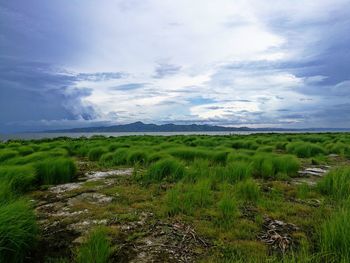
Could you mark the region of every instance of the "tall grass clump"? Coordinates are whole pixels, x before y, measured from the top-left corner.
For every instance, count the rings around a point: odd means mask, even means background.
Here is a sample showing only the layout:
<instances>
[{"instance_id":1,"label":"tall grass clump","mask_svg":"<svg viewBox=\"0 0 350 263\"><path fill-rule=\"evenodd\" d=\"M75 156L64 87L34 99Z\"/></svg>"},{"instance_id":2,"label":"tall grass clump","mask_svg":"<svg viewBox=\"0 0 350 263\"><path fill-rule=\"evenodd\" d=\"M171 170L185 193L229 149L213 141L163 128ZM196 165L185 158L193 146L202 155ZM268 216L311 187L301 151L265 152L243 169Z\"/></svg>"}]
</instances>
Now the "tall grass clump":
<instances>
[{"instance_id":1,"label":"tall grass clump","mask_svg":"<svg viewBox=\"0 0 350 263\"><path fill-rule=\"evenodd\" d=\"M4 182L5 181L6 181L11 189L14 193L23 193L28 190L32 189L36 182L36 174L35 169L31 166L26 165L28 166L4 166L0 167L0 180Z\"/></svg>"},{"instance_id":2,"label":"tall grass clump","mask_svg":"<svg viewBox=\"0 0 350 263\"><path fill-rule=\"evenodd\" d=\"M218 219L217 223L220 227L225 228L225 229L230 227L234 224L235 220L235 218L239 215L239 211L237 203L235 199L228 193L224 193L223 197L222 197L218 203L217 207L218 213Z\"/></svg>"},{"instance_id":3,"label":"tall grass clump","mask_svg":"<svg viewBox=\"0 0 350 263\"><path fill-rule=\"evenodd\" d=\"M36 219L33 211L26 200L19 200L0 205L0 262L22 262L28 252L34 245L37 233Z\"/></svg>"},{"instance_id":4,"label":"tall grass clump","mask_svg":"<svg viewBox=\"0 0 350 263\"><path fill-rule=\"evenodd\" d=\"M81 245L77 252L77 258L76 263L105 263L110 262L110 258L113 251L112 247L111 242L108 238L107 234L107 230L105 228L99 227L90 232L85 243Z\"/></svg>"},{"instance_id":5,"label":"tall grass clump","mask_svg":"<svg viewBox=\"0 0 350 263\"><path fill-rule=\"evenodd\" d=\"M246 149L255 150L260 146L254 141L245 139L243 140L237 140L232 142L231 144L232 148L237 149Z\"/></svg>"},{"instance_id":6,"label":"tall grass clump","mask_svg":"<svg viewBox=\"0 0 350 263\"><path fill-rule=\"evenodd\" d=\"M316 144L304 142L291 142L293 143L289 143L286 147L288 153L291 153L296 155L301 158L306 158L313 157L319 155L325 154L326 152L326 150L322 147Z\"/></svg>"},{"instance_id":7,"label":"tall grass clump","mask_svg":"<svg viewBox=\"0 0 350 263\"><path fill-rule=\"evenodd\" d=\"M170 150L169 149L169 154L173 156L182 160L190 162L195 160L196 159L201 159L199 158L206 159L210 159L211 156L212 158L212 153L206 150L193 149L189 148L178 148Z\"/></svg>"},{"instance_id":8,"label":"tall grass clump","mask_svg":"<svg viewBox=\"0 0 350 263\"><path fill-rule=\"evenodd\" d=\"M250 164L246 162L240 161L232 163L231 163L221 170L218 176L220 176L222 180L232 184L250 178L252 174L252 170Z\"/></svg>"},{"instance_id":9,"label":"tall grass clump","mask_svg":"<svg viewBox=\"0 0 350 263\"><path fill-rule=\"evenodd\" d=\"M298 159L293 156L288 155L284 156L280 156L272 154L258 154L253 157L252 167L253 169L253 174L258 177L269 178L277 178L281 175L294 176L297 172L300 167L300 163Z\"/></svg>"},{"instance_id":10,"label":"tall grass clump","mask_svg":"<svg viewBox=\"0 0 350 263\"><path fill-rule=\"evenodd\" d=\"M0 206L3 204L5 204L15 199L17 195L16 193L12 191L10 183L6 180L1 180L0 183Z\"/></svg>"},{"instance_id":11,"label":"tall grass clump","mask_svg":"<svg viewBox=\"0 0 350 263\"><path fill-rule=\"evenodd\" d=\"M20 155L23 156L33 153L34 153L34 149L32 147L28 146L20 146L22 147L18 147L17 150Z\"/></svg>"},{"instance_id":12,"label":"tall grass clump","mask_svg":"<svg viewBox=\"0 0 350 263\"><path fill-rule=\"evenodd\" d=\"M247 201L255 203L259 200L260 194L260 189L257 183L251 179L239 183L236 185L237 197L244 200L245 201Z\"/></svg>"},{"instance_id":13,"label":"tall grass clump","mask_svg":"<svg viewBox=\"0 0 350 263\"><path fill-rule=\"evenodd\" d=\"M331 196L333 198L338 201L344 200L350 197L350 167L340 167L330 172L320 180L317 186L321 193L327 195Z\"/></svg>"},{"instance_id":14,"label":"tall grass clump","mask_svg":"<svg viewBox=\"0 0 350 263\"><path fill-rule=\"evenodd\" d=\"M51 159L47 159L43 161L38 163L35 165L38 177L40 184L46 184L44 185L55 184L66 183L71 181L74 179L76 172L76 165L72 159L66 158L60 157L62 158Z\"/></svg>"},{"instance_id":15,"label":"tall grass clump","mask_svg":"<svg viewBox=\"0 0 350 263\"><path fill-rule=\"evenodd\" d=\"M324 262L350 262L350 208L343 208L334 214L322 224L320 231L320 246L322 254L324 254L325 260Z\"/></svg>"},{"instance_id":16,"label":"tall grass clump","mask_svg":"<svg viewBox=\"0 0 350 263\"><path fill-rule=\"evenodd\" d=\"M194 211L199 208L203 208L207 207L213 203L213 195L211 191L211 181L207 179L203 179L194 184L185 184L181 183L175 186L171 189L167 191L165 198L165 210L168 215L171 216L181 213L189 215L193 214Z\"/></svg>"},{"instance_id":17,"label":"tall grass clump","mask_svg":"<svg viewBox=\"0 0 350 263\"><path fill-rule=\"evenodd\" d=\"M0 163L12 158L13 158L18 155L17 151L7 149L4 149L0 150Z\"/></svg>"},{"instance_id":18,"label":"tall grass clump","mask_svg":"<svg viewBox=\"0 0 350 263\"><path fill-rule=\"evenodd\" d=\"M137 164L145 165L147 163L148 159L148 155L145 151L141 150L135 150L128 153L127 162L132 165Z\"/></svg>"},{"instance_id":19,"label":"tall grass clump","mask_svg":"<svg viewBox=\"0 0 350 263\"><path fill-rule=\"evenodd\" d=\"M213 172L213 168L210 163L209 160L203 159L197 159L193 161L189 167L188 171L185 174L184 180L190 183L194 183L201 179L206 178L211 178L214 173Z\"/></svg>"},{"instance_id":20,"label":"tall grass clump","mask_svg":"<svg viewBox=\"0 0 350 263\"><path fill-rule=\"evenodd\" d=\"M128 154L129 153L127 149L120 148L122 149L117 149L113 154L113 164L116 165L123 165L127 164Z\"/></svg>"},{"instance_id":21,"label":"tall grass clump","mask_svg":"<svg viewBox=\"0 0 350 263\"><path fill-rule=\"evenodd\" d=\"M169 158L167 159L161 160L151 165L148 170L144 178L147 182L160 182L164 180L171 182L175 182L183 178L185 174L185 168L183 164L175 159Z\"/></svg>"},{"instance_id":22,"label":"tall grass clump","mask_svg":"<svg viewBox=\"0 0 350 263\"><path fill-rule=\"evenodd\" d=\"M93 148L88 151L88 159L91 161L98 161L103 154L107 152L107 150L103 147L95 147L97 148Z\"/></svg>"}]
</instances>

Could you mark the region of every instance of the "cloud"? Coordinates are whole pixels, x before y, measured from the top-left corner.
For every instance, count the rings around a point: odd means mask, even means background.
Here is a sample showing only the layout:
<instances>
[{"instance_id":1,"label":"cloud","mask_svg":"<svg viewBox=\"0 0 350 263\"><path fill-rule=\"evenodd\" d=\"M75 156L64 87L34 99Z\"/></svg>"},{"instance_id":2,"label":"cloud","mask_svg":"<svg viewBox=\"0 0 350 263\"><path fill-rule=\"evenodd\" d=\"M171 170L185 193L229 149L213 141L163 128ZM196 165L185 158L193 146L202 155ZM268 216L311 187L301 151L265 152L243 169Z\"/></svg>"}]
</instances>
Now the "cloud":
<instances>
[{"instance_id":1,"label":"cloud","mask_svg":"<svg viewBox=\"0 0 350 263\"><path fill-rule=\"evenodd\" d=\"M84 81L91 81L95 82L102 81L106 81L116 79L120 79L126 76L125 75L125 74L121 72L99 72L97 73L80 73L76 76L77 80Z\"/></svg>"},{"instance_id":2,"label":"cloud","mask_svg":"<svg viewBox=\"0 0 350 263\"><path fill-rule=\"evenodd\" d=\"M62 119L73 120L91 120L97 117L97 113L91 104L83 102L83 98L91 95L91 90L87 88L79 89L74 86L77 79L75 75L65 74L54 70L52 66L44 63L30 62L21 63L20 61L10 59L2 58L0 65L0 129L6 131L11 131L15 125L16 129L21 129L21 124L28 122L39 122L42 120L58 120Z\"/></svg>"},{"instance_id":3,"label":"cloud","mask_svg":"<svg viewBox=\"0 0 350 263\"><path fill-rule=\"evenodd\" d=\"M142 88L146 85L148 84L144 83L129 83L127 84L123 84L115 86L110 88L112 90L124 90L128 91L129 90L133 90Z\"/></svg>"},{"instance_id":4,"label":"cloud","mask_svg":"<svg viewBox=\"0 0 350 263\"><path fill-rule=\"evenodd\" d=\"M163 78L167 76L173 75L179 72L181 68L181 66L178 66L170 64L163 63L159 63L156 68L154 77L157 78Z\"/></svg>"},{"instance_id":5,"label":"cloud","mask_svg":"<svg viewBox=\"0 0 350 263\"><path fill-rule=\"evenodd\" d=\"M29 123L36 129L44 125L73 125L74 121L79 125L95 123L125 123L139 120L151 122L205 123L227 125L271 126L290 127L349 126L350 54L350 3L346 0L327 0L300 2L282 0L277 3L270 1L219 0L215 2L195 0L189 1L182 0L173 2L152 0L144 1L107 0L98 3L92 0L69 4L62 1L47 2L43 0L27 3L17 0L0 3L0 88L2 109L11 108L11 114L0 113L1 123Z\"/></svg>"}]
</instances>

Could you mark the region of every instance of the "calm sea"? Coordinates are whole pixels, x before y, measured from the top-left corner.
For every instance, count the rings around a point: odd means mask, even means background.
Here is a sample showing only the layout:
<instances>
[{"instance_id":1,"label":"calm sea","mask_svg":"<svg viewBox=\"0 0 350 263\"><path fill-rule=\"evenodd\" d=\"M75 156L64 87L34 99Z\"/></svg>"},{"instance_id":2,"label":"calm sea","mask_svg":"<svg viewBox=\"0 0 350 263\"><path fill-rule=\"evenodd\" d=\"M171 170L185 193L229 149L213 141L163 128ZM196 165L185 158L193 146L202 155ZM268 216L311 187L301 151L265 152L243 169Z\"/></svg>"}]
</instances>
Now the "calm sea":
<instances>
[{"instance_id":1,"label":"calm sea","mask_svg":"<svg viewBox=\"0 0 350 263\"><path fill-rule=\"evenodd\" d=\"M305 132L309 133L332 132L345 132L343 131L304 131L300 130L296 131L289 131L248 131L226 132L123 132L101 133L28 133L6 134L0 134L0 140L3 141L14 139L30 140L34 139L55 138L64 136L65 137L75 138L84 137L88 138L95 135L101 135L107 137L111 136L114 137L124 136L139 135L167 136L176 135L246 135L260 133L305 133Z\"/></svg>"}]
</instances>

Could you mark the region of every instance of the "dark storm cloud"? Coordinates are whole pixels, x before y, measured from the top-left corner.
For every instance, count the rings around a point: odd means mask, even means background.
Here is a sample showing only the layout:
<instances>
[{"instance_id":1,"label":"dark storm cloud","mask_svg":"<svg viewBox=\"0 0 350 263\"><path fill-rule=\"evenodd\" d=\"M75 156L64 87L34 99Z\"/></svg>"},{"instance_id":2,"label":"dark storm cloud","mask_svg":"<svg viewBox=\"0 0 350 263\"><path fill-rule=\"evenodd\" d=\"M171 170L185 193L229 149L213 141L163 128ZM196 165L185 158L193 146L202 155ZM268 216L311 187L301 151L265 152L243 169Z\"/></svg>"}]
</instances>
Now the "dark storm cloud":
<instances>
[{"instance_id":1,"label":"dark storm cloud","mask_svg":"<svg viewBox=\"0 0 350 263\"><path fill-rule=\"evenodd\" d=\"M30 121L55 120L91 120L96 117L96 113L94 109L91 105L84 105L80 99L90 95L90 89L78 89L74 87L77 80L77 76L54 70L52 66L44 63L30 62L22 62L15 60L2 57L0 64L0 130L5 131L12 131L11 125L16 122L16 129L20 129L18 123Z\"/></svg>"}]
</instances>

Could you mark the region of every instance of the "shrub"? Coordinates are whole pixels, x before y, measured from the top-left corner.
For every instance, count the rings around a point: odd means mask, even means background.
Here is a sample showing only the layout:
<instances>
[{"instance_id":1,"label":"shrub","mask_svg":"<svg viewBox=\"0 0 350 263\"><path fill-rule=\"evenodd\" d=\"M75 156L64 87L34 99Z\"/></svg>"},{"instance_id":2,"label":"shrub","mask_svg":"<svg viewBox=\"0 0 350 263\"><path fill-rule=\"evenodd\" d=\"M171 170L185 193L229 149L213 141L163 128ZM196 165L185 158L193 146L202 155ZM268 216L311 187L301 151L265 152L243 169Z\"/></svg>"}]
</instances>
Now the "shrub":
<instances>
[{"instance_id":1,"label":"shrub","mask_svg":"<svg viewBox=\"0 0 350 263\"><path fill-rule=\"evenodd\" d=\"M99 227L91 232L88 236L87 241L78 249L77 254L77 263L106 263L110 261L110 257L112 253L112 248L111 243L107 235L107 230L101 227Z\"/></svg>"},{"instance_id":2,"label":"shrub","mask_svg":"<svg viewBox=\"0 0 350 263\"><path fill-rule=\"evenodd\" d=\"M11 202L0 206L0 262L21 262L24 258L30 248L32 248L37 234L37 228L35 220L36 220L35 215L31 208L26 201L22 200Z\"/></svg>"},{"instance_id":3,"label":"shrub","mask_svg":"<svg viewBox=\"0 0 350 263\"><path fill-rule=\"evenodd\" d=\"M107 152L107 151L105 148L101 147L95 147L97 148L93 148L88 151L88 159L91 161L98 161L103 154Z\"/></svg>"},{"instance_id":4,"label":"shrub","mask_svg":"<svg viewBox=\"0 0 350 263\"><path fill-rule=\"evenodd\" d=\"M317 186L321 193L324 194L328 195L339 201L339 200L343 200L349 198L350 196L350 167L341 167L339 168L334 170L330 172L320 180Z\"/></svg>"},{"instance_id":5,"label":"shrub","mask_svg":"<svg viewBox=\"0 0 350 263\"><path fill-rule=\"evenodd\" d=\"M74 161L70 159L61 157L56 159L47 159L43 161L38 163L35 165L37 172L38 177L41 184L55 184L66 183L72 181L76 173L76 167Z\"/></svg>"},{"instance_id":6,"label":"shrub","mask_svg":"<svg viewBox=\"0 0 350 263\"><path fill-rule=\"evenodd\" d=\"M320 232L320 245L322 253L326 255L326 262L350 262L350 223L349 225L350 217L350 211L348 208L344 208L332 215L329 219L325 221L321 227Z\"/></svg>"},{"instance_id":7,"label":"shrub","mask_svg":"<svg viewBox=\"0 0 350 263\"><path fill-rule=\"evenodd\" d=\"M185 168L183 164L178 161L174 159L169 158L167 159L161 160L151 165L148 170L145 176L145 180L151 182L159 182L165 180L172 182L178 181L179 180L183 178L185 174Z\"/></svg>"},{"instance_id":8,"label":"shrub","mask_svg":"<svg viewBox=\"0 0 350 263\"><path fill-rule=\"evenodd\" d=\"M258 201L260 194L260 189L256 182L255 182L252 180L246 180L248 181L241 182L237 184L237 193L239 198L241 198L246 201L254 202L254 203Z\"/></svg>"},{"instance_id":9,"label":"shrub","mask_svg":"<svg viewBox=\"0 0 350 263\"><path fill-rule=\"evenodd\" d=\"M289 143L286 147L288 153L291 153L296 155L301 158L307 158L312 157L318 155L324 154L326 153L325 149L320 146L316 144L304 142L291 142L293 143Z\"/></svg>"},{"instance_id":10,"label":"shrub","mask_svg":"<svg viewBox=\"0 0 350 263\"><path fill-rule=\"evenodd\" d=\"M3 162L16 156L17 156L17 151L5 149L1 149L3 150L0 150L0 162Z\"/></svg>"},{"instance_id":11,"label":"shrub","mask_svg":"<svg viewBox=\"0 0 350 263\"><path fill-rule=\"evenodd\" d=\"M2 166L4 167L0 167L0 180L2 181L6 181L9 185L9 186L14 193L22 193L31 189L35 183L36 179L35 169L33 167L29 166Z\"/></svg>"}]
</instances>

